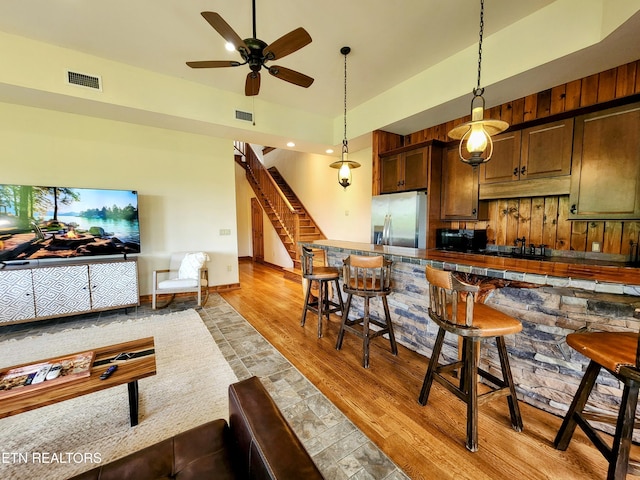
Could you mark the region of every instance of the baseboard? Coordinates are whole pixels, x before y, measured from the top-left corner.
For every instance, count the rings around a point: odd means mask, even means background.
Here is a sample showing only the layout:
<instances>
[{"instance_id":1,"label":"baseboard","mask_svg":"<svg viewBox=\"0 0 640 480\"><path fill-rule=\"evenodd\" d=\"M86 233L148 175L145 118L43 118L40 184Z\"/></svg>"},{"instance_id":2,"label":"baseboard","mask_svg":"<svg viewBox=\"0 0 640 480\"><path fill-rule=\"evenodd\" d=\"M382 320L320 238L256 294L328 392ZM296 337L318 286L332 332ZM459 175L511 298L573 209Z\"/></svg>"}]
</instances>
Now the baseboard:
<instances>
[{"instance_id":1,"label":"baseboard","mask_svg":"<svg viewBox=\"0 0 640 480\"><path fill-rule=\"evenodd\" d=\"M208 290L210 294L211 293L215 293L226 292L236 290L241 288L240 283L234 283L232 284L210 286ZM152 299L152 295L151 294L147 295L140 295L140 303L151 303ZM174 295L177 297L195 296L197 293L178 293Z\"/></svg>"}]
</instances>

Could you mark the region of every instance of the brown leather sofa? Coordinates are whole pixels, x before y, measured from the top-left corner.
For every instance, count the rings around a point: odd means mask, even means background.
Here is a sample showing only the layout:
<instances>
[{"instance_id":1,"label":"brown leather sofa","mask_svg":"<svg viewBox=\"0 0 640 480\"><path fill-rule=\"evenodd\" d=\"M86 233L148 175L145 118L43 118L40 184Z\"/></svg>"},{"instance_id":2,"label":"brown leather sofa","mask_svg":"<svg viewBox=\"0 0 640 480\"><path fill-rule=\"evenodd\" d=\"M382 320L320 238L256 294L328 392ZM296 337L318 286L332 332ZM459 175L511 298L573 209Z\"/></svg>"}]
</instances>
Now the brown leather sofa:
<instances>
[{"instance_id":1,"label":"brown leather sofa","mask_svg":"<svg viewBox=\"0 0 640 480\"><path fill-rule=\"evenodd\" d=\"M76 476L70 480L149 480L164 479L195 480L214 479L218 480L235 479L277 479L286 480L301 479L310 480L323 478L316 466L258 378L252 377L229 386L229 424L223 419L214 420L117 460Z\"/></svg>"}]
</instances>

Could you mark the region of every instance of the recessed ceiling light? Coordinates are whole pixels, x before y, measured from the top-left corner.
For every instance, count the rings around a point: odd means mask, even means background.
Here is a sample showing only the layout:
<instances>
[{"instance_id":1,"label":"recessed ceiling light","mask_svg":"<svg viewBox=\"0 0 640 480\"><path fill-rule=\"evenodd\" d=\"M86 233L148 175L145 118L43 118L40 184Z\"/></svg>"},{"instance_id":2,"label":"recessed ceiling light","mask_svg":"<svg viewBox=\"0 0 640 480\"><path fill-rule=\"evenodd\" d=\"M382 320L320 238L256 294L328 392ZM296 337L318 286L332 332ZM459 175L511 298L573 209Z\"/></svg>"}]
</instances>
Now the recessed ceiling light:
<instances>
[{"instance_id":1,"label":"recessed ceiling light","mask_svg":"<svg viewBox=\"0 0 640 480\"><path fill-rule=\"evenodd\" d=\"M334 153L334 150L330 148L326 150L325 153L330 154Z\"/></svg>"},{"instance_id":2,"label":"recessed ceiling light","mask_svg":"<svg viewBox=\"0 0 640 480\"><path fill-rule=\"evenodd\" d=\"M235 47L234 46L231 42L227 42L225 45L225 48L226 50L231 52L235 51Z\"/></svg>"},{"instance_id":3,"label":"recessed ceiling light","mask_svg":"<svg viewBox=\"0 0 640 480\"><path fill-rule=\"evenodd\" d=\"M295 143L291 141L286 144L289 147L295 147Z\"/></svg>"}]
</instances>

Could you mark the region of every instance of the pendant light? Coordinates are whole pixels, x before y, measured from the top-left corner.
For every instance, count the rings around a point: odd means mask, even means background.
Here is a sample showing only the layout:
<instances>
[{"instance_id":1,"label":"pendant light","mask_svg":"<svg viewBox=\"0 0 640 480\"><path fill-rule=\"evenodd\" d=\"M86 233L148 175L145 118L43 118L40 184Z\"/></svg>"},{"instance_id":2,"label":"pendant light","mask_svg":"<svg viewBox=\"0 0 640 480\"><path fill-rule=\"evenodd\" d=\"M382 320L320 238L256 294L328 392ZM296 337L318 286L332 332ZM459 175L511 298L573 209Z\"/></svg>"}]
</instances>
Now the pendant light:
<instances>
[{"instance_id":1,"label":"pendant light","mask_svg":"<svg viewBox=\"0 0 640 480\"><path fill-rule=\"evenodd\" d=\"M332 168L338 169L338 183L345 189L352 184L352 177L351 170L360 167L360 163L348 159L347 121L347 56L351 50L347 45L341 48L340 53L344 55L344 136L342 144L342 148L341 159L330 164L331 169Z\"/></svg>"},{"instance_id":2,"label":"pendant light","mask_svg":"<svg viewBox=\"0 0 640 480\"><path fill-rule=\"evenodd\" d=\"M484 11L484 0L480 0L480 24L478 58L477 86L473 91L473 97L471 101L471 121L454 128L447 135L456 140L460 140L459 155L462 161L475 167L490 160L493 152L493 144L490 136L500 133L508 128L509 124L501 120L484 119L484 113L485 101L483 97L484 89L480 87L481 77L482 45L484 23L483 19ZM463 155L465 148L469 155Z\"/></svg>"}]
</instances>

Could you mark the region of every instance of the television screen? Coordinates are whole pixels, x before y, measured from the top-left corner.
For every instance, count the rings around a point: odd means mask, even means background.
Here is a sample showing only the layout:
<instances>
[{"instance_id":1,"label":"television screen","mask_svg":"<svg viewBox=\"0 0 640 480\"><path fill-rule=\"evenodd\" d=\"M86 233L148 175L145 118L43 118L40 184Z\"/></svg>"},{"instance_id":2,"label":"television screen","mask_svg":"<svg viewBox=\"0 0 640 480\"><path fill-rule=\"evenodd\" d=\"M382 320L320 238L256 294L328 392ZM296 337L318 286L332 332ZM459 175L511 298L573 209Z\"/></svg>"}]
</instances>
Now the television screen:
<instances>
[{"instance_id":1,"label":"television screen","mask_svg":"<svg viewBox=\"0 0 640 480\"><path fill-rule=\"evenodd\" d=\"M138 212L138 198L137 191L18 185L0 185L0 262L52 258L70 258L86 256L140 253L140 242Z\"/></svg>"}]
</instances>

